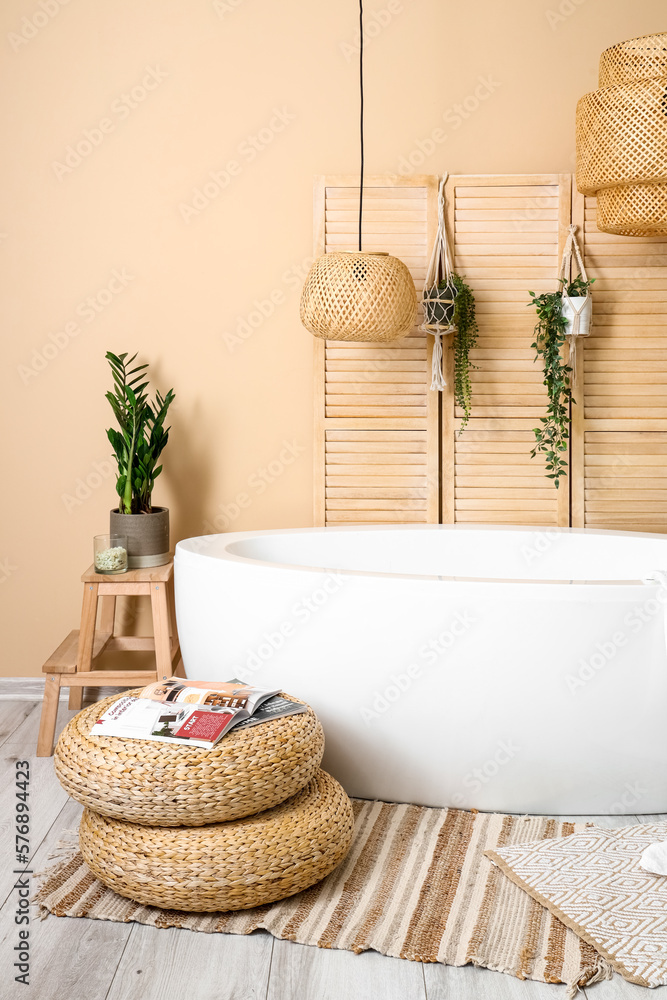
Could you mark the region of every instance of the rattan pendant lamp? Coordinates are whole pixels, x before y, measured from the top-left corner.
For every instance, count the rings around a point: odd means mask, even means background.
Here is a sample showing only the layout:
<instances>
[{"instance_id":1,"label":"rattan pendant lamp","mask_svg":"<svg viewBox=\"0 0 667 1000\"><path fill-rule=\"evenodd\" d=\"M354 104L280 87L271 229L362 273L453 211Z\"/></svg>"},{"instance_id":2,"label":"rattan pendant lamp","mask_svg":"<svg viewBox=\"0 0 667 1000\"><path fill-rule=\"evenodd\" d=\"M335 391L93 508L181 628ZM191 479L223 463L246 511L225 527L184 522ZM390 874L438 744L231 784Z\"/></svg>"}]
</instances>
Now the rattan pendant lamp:
<instances>
[{"instance_id":1,"label":"rattan pendant lamp","mask_svg":"<svg viewBox=\"0 0 667 1000\"><path fill-rule=\"evenodd\" d=\"M640 236L667 235L667 31L624 41L605 50L600 60L599 89L582 97L577 106L577 185L580 192L597 196L597 226L600 231L619 235Z\"/></svg>"},{"instance_id":2,"label":"rattan pendant lamp","mask_svg":"<svg viewBox=\"0 0 667 1000\"><path fill-rule=\"evenodd\" d=\"M362 228L364 169L363 19L363 0L359 0L360 52L359 72L360 86L360 148L361 156L358 233L358 251L325 253L314 262L304 285L300 306L301 323L317 338L341 341L391 342L407 334L415 323L417 303L415 286L407 266L399 259L386 253L362 252Z\"/></svg>"}]
</instances>

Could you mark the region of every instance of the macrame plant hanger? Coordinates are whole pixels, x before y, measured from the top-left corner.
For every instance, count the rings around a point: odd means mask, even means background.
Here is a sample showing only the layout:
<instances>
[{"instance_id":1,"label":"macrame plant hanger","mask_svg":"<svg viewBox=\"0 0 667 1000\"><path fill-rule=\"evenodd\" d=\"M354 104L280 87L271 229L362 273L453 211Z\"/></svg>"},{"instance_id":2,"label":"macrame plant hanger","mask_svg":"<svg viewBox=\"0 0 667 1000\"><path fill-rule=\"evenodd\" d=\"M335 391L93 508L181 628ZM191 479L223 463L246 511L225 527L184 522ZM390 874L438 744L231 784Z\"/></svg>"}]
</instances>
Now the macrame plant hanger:
<instances>
[{"instance_id":1,"label":"macrame plant hanger","mask_svg":"<svg viewBox=\"0 0 667 1000\"><path fill-rule=\"evenodd\" d=\"M562 312L568 323L565 333L569 346L569 363L572 370L572 383L576 382L576 372L577 338L590 335L590 326L592 311L592 299L589 289L584 296L569 296L566 292L567 282L571 280L571 268L573 253L575 258L579 273L585 283L588 279L576 236L577 224L569 224L568 229L568 235L564 247L559 276L561 282L563 303Z\"/></svg>"},{"instance_id":2,"label":"macrame plant hanger","mask_svg":"<svg viewBox=\"0 0 667 1000\"><path fill-rule=\"evenodd\" d=\"M446 226L445 209L445 185L448 175L444 174L440 181L438 193L438 228L425 279L422 300L424 316L421 330L434 336L434 344L432 358L432 373L431 390L442 391L446 385L443 373L443 352L442 337L455 332L454 316L457 290L453 280Z\"/></svg>"}]
</instances>

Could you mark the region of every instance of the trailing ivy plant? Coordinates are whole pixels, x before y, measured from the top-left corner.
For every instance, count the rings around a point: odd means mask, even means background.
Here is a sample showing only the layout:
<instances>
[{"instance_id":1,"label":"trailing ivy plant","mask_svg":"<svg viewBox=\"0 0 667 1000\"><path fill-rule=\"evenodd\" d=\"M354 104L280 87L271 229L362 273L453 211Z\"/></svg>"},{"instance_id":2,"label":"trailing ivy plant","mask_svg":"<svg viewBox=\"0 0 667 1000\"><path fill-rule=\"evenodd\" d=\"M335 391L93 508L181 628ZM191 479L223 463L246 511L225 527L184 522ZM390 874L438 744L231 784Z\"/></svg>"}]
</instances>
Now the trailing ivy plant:
<instances>
[{"instance_id":1,"label":"trailing ivy plant","mask_svg":"<svg viewBox=\"0 0 667 1000\"><path fill-rule=\"evenodd\" d=\"M544 377L543 382L547 389L548 401L547 416L539 419L543 427L533 429L536 441L530 457L543 453L546 458L547 477L553 480L554 486L558 489L561 476L567 475L567 463L561 456L567 449L570 426L570 405L573 401L570 376L572 369L564 363L562 356L567 321L562 312L562 293L558 291L539 295L529 292L538 317L535 329L535 341L531 346L536 352L535 360L542 358Z\"/></svg>"},{"instance_id":2,"label":"trailing ivy plant","mask_svg":"<svg viewBox=\"0 0 667 1000\"><path fill-rule=\"evenodd\" d=\"M455 402L463 411L460 433L464 430L471 416L471 404L472 390L469 372L477 367L470 361L469 353L476 345L478 333L478 325L476 320L475 299L471 289L460 275L452 272L451 279L456 289L456 295L454 305L454 322L455 330L451 347L454 351L454 390Z\"/></svg>"},{"instance_id":3,"label":"trailing ivy plant","mask_svg":"<svg viewBox=\"0 0 667 1000\"><path fill-rule=\"evenodd\" d=\"M164 398L158 390L153 404L148 397L147 363L130 368L138 355L128 358L127 352L118 356L108 351L106 357L112 371L115 390L105 393L121 430L107 429L107 436L112 446L118 467L116 487L119 498L118 512L128 514L151 513L151 496L155 481L163 468L156 463L168 441L169 429L164 427L168 409L174 398L173 388Z\"/></svg>"}]
</instances>

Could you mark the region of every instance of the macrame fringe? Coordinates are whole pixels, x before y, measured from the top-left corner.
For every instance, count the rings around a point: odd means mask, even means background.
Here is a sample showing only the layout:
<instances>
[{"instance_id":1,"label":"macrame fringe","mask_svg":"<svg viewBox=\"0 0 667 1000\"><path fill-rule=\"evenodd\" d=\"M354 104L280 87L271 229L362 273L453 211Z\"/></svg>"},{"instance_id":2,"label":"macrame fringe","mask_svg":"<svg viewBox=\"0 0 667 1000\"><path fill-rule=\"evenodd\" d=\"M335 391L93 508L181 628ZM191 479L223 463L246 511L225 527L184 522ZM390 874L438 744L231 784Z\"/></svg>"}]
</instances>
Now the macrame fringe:
<instances>
[{"instance_id":1,"label":"macrame fringe","mask_svg":"<svg viewBox=\"0 0 667 1000\"><path fill-rule=\"evenodd\" d=\"M577 360L576 337L568 338L569 346L568 364L571 369L571 385L575 385L577 381Z\"/></svg>"},{"instance_id":2,"label":"macrame fringe","mask_svg":"<svg viewBox=\"0 0 667 1000\"><path fill-rule=\"evenodd\" d=\"M586 987L595 983L612 979L614 973L612 967L600 956L595 964L591 967L584 969L583 973L580 973L577 981L568 983L566 994L568 1000L574 1000L574 999L582 987Z\"/></svg>"},{"instance_id":3,"label":"macrame fringe","mask_svg":"<svg viewBox=\"0 0 667 1000\"><path fill-rule=\"evenodd\" d=\"M73 859L79 850L79 830L68 829L61 832L60 838L45 860L56 862L39 871L34 877L38 884L37 892L31 897L31 902L37 906L37 916L39 920L45 920L51 912L47 906L42 902L43 896L43 887L54 872L62 868L63 864Z\"/></svg>"},{"instance_id":4,"label":"macrame fringe","mask_svg":"<svg viewBox=\"0 0 667 1000\"><path fill-rule=\"evenodd\" d=\"M435 391L442 391L446 385L443 374L442 366L443 358L442 333L433 333L434 339L432 358L432 378L430 388Z\"/></svg>"}]
</instances>

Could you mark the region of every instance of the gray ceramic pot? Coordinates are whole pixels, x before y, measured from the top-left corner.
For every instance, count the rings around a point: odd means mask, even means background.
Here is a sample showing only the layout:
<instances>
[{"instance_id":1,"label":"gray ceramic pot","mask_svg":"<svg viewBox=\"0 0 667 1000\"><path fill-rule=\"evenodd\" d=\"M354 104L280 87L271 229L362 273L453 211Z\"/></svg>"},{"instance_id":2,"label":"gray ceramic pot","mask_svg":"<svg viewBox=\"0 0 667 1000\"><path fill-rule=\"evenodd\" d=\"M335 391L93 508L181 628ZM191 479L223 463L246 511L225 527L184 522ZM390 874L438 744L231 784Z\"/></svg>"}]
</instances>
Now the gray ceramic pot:
<instances>
[{"instance_id":1,"label":"gray ceramic pot","mask_svg":"<svg viewBox=\"0 0 667 1000\"><path fill-rule=\"evenodd\" d=\"M128 541L128 568L133 569L159 566L169 561L169 512L167 508L154 507L150 514L120 514L117 508L110 512L110 534L125 535Z\"/></svg>"}]
</instances>

